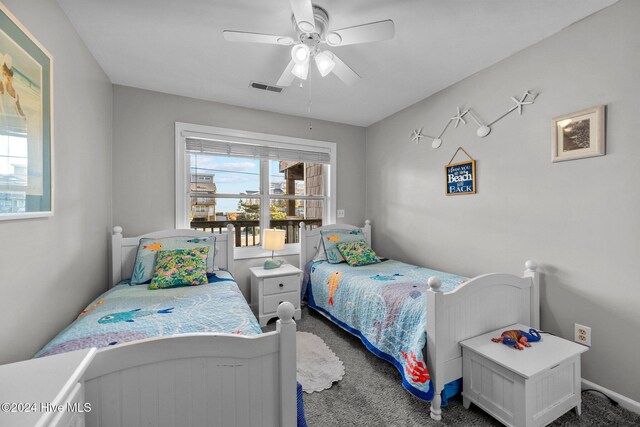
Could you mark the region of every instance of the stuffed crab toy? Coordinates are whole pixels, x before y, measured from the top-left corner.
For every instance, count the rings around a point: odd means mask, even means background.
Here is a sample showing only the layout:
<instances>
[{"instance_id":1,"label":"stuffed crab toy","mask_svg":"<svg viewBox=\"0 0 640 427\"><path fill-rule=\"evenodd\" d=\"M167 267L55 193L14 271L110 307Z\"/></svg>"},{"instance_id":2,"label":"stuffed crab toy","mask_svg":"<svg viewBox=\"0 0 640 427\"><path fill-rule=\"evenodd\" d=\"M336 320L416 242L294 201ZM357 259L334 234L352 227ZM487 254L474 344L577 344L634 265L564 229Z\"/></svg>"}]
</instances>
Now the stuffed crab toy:
<instances>
[{"instance_id":1,"label":"stuffed crab toy","mask_svg":"<svg viewBox=\"0 0 640 427\"><path fill-rule=\"evenodd\" d=\"M500 338L492 338L491 341L498 343L502 342L504 344L519 350L524 350L525 347L531 347L530 342L536 342L541 340L541 336L539 332L535 329L531 328L528 333L524 331L520 330L510 330L506 331L501 334Z\"/></svg>"}]
</instances>

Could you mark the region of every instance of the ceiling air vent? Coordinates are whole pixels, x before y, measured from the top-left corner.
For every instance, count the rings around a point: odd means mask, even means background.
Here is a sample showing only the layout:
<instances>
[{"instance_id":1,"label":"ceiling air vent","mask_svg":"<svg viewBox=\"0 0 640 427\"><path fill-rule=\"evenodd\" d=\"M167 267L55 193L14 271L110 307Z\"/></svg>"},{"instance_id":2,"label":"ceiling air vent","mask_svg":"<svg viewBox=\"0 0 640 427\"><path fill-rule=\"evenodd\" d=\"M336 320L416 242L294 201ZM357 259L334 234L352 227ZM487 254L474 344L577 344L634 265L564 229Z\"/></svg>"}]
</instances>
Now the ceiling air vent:
<instances>
[{"instance_id":1,"label":"ceiling air vent","mask_svg":"<svg viewBox=\"0 0 640 427\"><path fill-rule=\"evenodd\" d=\"M252 81L249 86L256 89L263 90L277 93L281 93L283 91L284 87L272 85L264 84L266 83L254 82Z\"/></svg>"}]
</instances>

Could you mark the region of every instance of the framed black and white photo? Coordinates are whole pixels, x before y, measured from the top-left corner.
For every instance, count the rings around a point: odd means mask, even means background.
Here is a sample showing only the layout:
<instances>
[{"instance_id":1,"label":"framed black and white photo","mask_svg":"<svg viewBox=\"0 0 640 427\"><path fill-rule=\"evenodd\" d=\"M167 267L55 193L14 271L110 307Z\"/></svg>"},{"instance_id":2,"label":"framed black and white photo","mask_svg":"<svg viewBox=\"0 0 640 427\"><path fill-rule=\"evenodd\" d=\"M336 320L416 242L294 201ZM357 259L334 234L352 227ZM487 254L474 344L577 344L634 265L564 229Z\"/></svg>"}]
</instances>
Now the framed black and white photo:
<instances>
[{"instance_id":1,"label":"framed black and white photo","mask_svg":"<svg viewBox=\"0 0 640 427\"><path fill-rule=\"evenodd\" d=\"M21 219L53 215L52 154L53 127L52 120L52 57L46 50L12 14L0 2L0 219Z\"/></svg>"},{"instance_id":2,"label":"framed black and white photo","mask_svg":"<svg viewBox=\"0 0 640 427\"><path fill-rule=\"evenodd\" d=\"M552 140L552 161L556 162L605 155L605 106L601 105L596 107L557 117L552 120L553 135Z\"/></svg>"}]
</instances>

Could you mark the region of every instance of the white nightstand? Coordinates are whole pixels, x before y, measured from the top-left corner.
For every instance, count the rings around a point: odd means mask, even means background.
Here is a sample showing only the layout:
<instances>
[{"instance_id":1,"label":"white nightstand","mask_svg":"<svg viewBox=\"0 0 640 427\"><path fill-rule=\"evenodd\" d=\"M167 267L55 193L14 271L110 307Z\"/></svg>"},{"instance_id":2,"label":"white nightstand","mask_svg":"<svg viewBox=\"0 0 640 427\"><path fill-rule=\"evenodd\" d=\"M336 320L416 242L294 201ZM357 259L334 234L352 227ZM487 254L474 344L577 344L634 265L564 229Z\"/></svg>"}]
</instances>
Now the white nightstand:
<instances>
[{"instance_id":1,"label":"white nightstand","mask_svg":"<svg viewBox=\"0 0 640 427\"><path fill-rule=\"evenodd\" d=\"M301 318L300 301L300 288L302 271L294 266L285 264L278 268L266 270L262 267L254 267L250 268L251 276L251 306L254 313L258 318L260 326L265 326L270 319L277 317L277 307L282 302L287 301L293 304L296 310L294 316L297 321Z\"/></svg>"},{"instance_id":2,"label":"white nightstand","mask_svg":"<svg viewBox=\"0 0 640 427\"><path fill-rule=\"evenodd\" d=\"M581 409L581 386L580 355L589 348L553 335L543 334L541 341L531 343L531 347L518 350L500 343L493 343L490 338L498 338L503 331L516 329L528 332L530 328L521 324L513 325L461 342L463 353L463 404L467 409L472 401L507 426L545 426L574 407L579 416Z\"/></svg>"},{"instance_id":3,"label":"white nightstand","mask_svg":"<svg viewBox=\"0 0 640 427\"><path fill-rule=\"evenodd\" d=\"M0 366L0 402L5 405L0 413L0 425L16 427L23 426L76 427L84 427L85 423L84 413L91 409L84 406L83 374L93 359L96 349L90 348L81 350L4 365ZM17 410L6 412L6 403L19 404L23 407L8 408ZM25 404L32 405L25 408Z\"/></svg>"}]
</instances>

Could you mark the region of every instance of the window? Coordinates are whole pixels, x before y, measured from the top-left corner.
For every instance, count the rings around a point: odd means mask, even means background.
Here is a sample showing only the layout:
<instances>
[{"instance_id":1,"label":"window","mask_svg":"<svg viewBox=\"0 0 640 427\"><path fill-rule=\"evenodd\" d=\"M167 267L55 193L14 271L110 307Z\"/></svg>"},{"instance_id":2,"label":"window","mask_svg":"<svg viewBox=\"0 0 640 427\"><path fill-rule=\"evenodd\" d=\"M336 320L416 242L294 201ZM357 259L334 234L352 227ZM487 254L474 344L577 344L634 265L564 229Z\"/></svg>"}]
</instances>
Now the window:
<instances>
[{"instance_id":1,"label":"window","mask_svg":"<svg viewBox=\"0 0 640 427\"><path fill-rule=\"evenodd\" d=\"M0 135L0 213L25 213L27 190L28 148L27 138L23 136L7 135Z\"/></svg>"},{"instance_id":2,"label":"window","mask_svg":"<svg viewBox=\"0 0 640 427\"><path fill-rule=\"evenodd\" d=\"M298 224L303 221L310 229L335 220L335 143L308 140L180 123L176 123L176 227L189 228L222 232L228 223L235 225L235 247L261 246L261 229L276 228L286 230L286 243L294 244L299 242Z\"/></svg>"}]
</instances>

